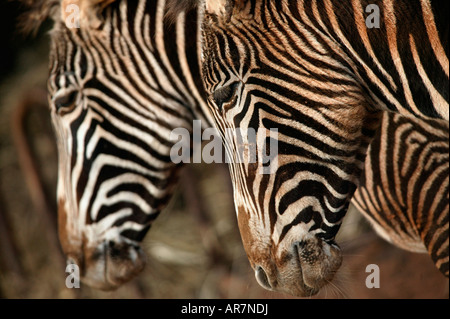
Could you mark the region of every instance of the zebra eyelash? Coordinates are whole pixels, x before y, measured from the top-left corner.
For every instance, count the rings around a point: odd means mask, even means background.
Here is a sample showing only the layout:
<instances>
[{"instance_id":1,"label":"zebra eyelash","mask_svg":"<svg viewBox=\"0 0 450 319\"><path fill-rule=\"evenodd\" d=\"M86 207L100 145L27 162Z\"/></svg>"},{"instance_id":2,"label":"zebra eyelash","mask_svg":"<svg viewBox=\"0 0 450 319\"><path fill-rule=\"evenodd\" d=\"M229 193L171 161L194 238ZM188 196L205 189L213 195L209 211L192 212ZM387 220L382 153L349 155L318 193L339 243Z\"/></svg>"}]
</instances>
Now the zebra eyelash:
<instances>
[{"instance_id":1,"label":"zebra eyelash","mask_svg":"<svg viewBox=\"0 0 450 319\"><path fill-rule=\"evenodd\" d=\"M211 96L216 105L218 106L220 110L222 110L225 104L229 104L230 103L235 99L237 90L238 88L238 82L234 82L229 85L223 87L215 91Z\"/></svg>"},{"instance_id":2,"label":"zebra eyelash","mask_svg":"<svg viewBox=\"0 0 450 319\"><path fill-rule=\"evenodd\" d=\"M54 103L56 111L59 115L63 115L70 112L75 108L78 96L78 92L76 90L72 90L58 97L54 100Z\"/></svg>"}]
</instances>

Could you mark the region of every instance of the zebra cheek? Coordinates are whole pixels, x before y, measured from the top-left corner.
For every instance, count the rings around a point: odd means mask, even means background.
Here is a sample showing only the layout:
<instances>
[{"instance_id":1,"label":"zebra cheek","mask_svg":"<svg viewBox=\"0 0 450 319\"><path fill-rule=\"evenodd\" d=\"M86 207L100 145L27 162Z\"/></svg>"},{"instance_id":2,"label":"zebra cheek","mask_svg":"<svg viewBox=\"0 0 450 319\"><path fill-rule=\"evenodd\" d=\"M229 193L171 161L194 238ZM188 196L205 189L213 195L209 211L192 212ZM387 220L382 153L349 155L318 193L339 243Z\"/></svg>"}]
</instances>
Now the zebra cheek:
<instances>
[{"instance_id":1,"label":"zebra cheek","mask_svg":"<svg viewBox=\"0 0 450 319\"><path fill-rule=\"evenodd\" d=\"M238 225L241 236L242 242L248 258L249 258L252 265L253 267L253 262L251 261L250 254L249 254L251 250L253 239L248 224L249 220L244 208L242 206L238 208Z\"/></svg>"},{"instance_id":2,"label":"zebra cheek","mask_svg":"<svg viewBox=\"0 0 450 319\"><path fill-rule=\"evenodd\" d=\"M266 245L264 238L265 238L264 234L258 235L260 234L252 230L248 213L242 205L238 209L238 224L243 246L252 267L254 269L259 266L264 266L266 271L272 271L274 267L272 255L271 247Z\"/></svg>"},{"instance_id":3,"label":"zebra cheek","mask_svg":"<svg viewBox=\"0 0 450 319\"><path fill-rule=\"evenodd\" d=\"M75 229L71 229L68 213L65 208L65 199L60 199L58 203L58 233L60 241L61 246L64 253L67 256L71 255L78 256L80 252L76 250L81 246L81 238L79 246L77 245L78 241L76 237Z\"/></svg>"},{"instance_id":4,"label":"zebra cheek","mask_svg":"<svg viewBox=\"0 0 450 319\"><path fill-rule=\"evenodd\" d=\"M256 239L253 234L250 226L248 214L244 207L240 206L238 209L238 224L244 249L246 253L252 267L253 269L257 265L263 263L265 264L267 260L264 253L261 251L259 243L262 239Z\"/></svg>"}]
</instances>

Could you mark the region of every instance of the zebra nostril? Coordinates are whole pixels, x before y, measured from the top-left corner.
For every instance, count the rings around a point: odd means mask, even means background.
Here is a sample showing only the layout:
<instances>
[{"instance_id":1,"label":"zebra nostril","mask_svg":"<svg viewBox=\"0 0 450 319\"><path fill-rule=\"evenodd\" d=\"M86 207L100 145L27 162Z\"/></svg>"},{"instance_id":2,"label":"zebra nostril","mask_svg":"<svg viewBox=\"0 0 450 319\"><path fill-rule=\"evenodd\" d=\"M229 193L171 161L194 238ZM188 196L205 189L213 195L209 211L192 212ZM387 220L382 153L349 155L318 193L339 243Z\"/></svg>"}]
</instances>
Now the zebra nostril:
<instances>
[{"instance_id":1,"label":"zebra nostril","mask_svg":"<svg viewBox=\"0 0 450 319\"><path fill-rule=\"evenodd\" d=\"M257 266L255 272L255 276L258 283L264 288L268 290L272 290L269 280L266 273L262 267L261 266Z\"/></svg>"}]
</instances>

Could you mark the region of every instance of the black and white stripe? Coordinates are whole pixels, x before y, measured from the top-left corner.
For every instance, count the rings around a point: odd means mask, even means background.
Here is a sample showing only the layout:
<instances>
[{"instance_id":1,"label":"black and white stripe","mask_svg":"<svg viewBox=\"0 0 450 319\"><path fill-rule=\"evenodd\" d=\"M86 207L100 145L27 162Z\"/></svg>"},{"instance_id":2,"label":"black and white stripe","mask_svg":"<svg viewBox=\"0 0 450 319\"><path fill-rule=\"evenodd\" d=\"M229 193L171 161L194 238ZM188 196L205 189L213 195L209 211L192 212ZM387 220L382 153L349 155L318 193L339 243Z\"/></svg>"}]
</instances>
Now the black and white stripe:
<instances>
[{"instance_id":1,"label":"black and white stripe","mask_svg":"<svg viewBox=\"0 0 450 319\"><path fill-rule=\"evenodd\" d=\"M198 20L198 11L182 13L169 24L165 17L167 1L142 1L121 1L111 4L101 13L102 25L98 28L83 26L78 29L68 29L62 21L57 21L51 33L52 44L50 60L50 74L48 82L52 115L59 147L59 171L58 196L61 214L65 214L65 234L75 243L84 240L88 242L108 241L121 236L131 243L139 244L154 219L170 198L177 181L179 166L171 162L170 150L175 142L169 139L172 129L179 127L191 129L194 115L206 123L204 90L200 80L198 34L191 24Z\"/></svg>"},{"instance_id":2,"label":"black and white stripe","mask_svg":"<svg viewBox=\"0 0 450 319\"><path fill-rule=\"evenodd\" d=\"M169 21L164 19L167 8L166 1L119 1L109 6L102 14L104 22L100 30L85 29L67 30L61 22L53 29L49 89L52 100L52 114L58 139L60 162L58 195L73 236L91 236L93 240L108 240L120 235L135 243L142 239L151 223L170 197L177 178L178 167L170 162L169 151L174 142L167 140L171 130L178 127L191 128L194 116L209 124L200 74L200 27L203 11L201 7L179 12ZM234 179L236 207L258 213L276 246L292 234L293 230L305 230L331 243L334 238L363 168L365 150L376 130L379 115L358 108L359 104L370 107L357 79L351 77L351 69L345 59L335 65L323 56L326 41L313 43L312 58L320 63L311 71L290 56L293 47L285 52L278 33L263 34L251 25L238 32L232 41L213 38L204 41L217 41L217 55L226 62L213 78L206 77L207 84L224 78L225 87L211 96L222 105L224 112L232 108L232 103L242 103L241 109L233 109L233 122L224 123L220 114L214 114L220 129L227 127L275 127L279 130L280 169L273 175L254 175L257 168L231 165L230 170ZM357 117L370 114L363 123L342 123L332 118L353 115ZM224 145L233 158L236 148L232 136L224 137L229 142ZM313 105L317 108L306 115L297 110L298 105ZM301 89L283 85L293 79L304 84ZM355 167L349 169L344 166L349 159L355 159ZM299 212L291 208L300 203L309 204ZM266 37L264 44L273 51L264 51L259 40ZM237 50L240 54L230 56L227 46ZM255 187L247 187L253 173ZM303 141L292 149L293 139ZM206 62L210 57L208 51L203 51ZM312 74L321 80L311 83ZM305 33L314 30L303 26ZM231 76L227 68L231 65L233 69ZM284 190L273 192L277 187Z\"/></svg>"},{"instance_id":3,"label":"black and white stripe","mask_svg":"<svg viewBox=\"0 0 450 319\"><path fill-rule=\"evenodd\" d=\"M361 178L360 184L351 202L372 222L379 234L389 241L402 248L416 252L425 252L429 253L438 269L448 277L449 267L449 127L448 122L439 120L421 120L387 113L383 118L380 130L369 148L366 160L364 173Z\"/></svg>"},{"instance_id":4,"label":"black and white stripe","mask_svg":"<svg viewBox=\"0 0 450 319\"><path fill-rule=\"evenodd\" d=\"M366 1L362 0L286 1L257 0L237 1L199 1L205 9L203 56L203 79L210 97L209 102L216 124L224 137L227 128L278 129L279 140L278 169L272 176L261 176L249 165L235 163L231 168L236 204L242 217L240 226L247 234L246 251L256 268L264 268L266 281L272 289L281 289L282 269L292 258L286 259L282 253L297 251L300 243L315 241L318 264L331 264L336 260L324 251L335 246L334 239L362 173L367 149L380 123L382 110L416 117L448 119L448 21L448 13L440 9L444 2L423 0L411 1ZM380 9L381 28L367 29L364 8L370 4L376 4ZM315 269L317 287L329 280L328 273L335 273L336 267ZM239 147L236 136L224 138L228 152L235 155ZM300 263L290 265L292 272L297 272L296 267L303 268L303 277L308 269L302 259L302 247L299 251ZM426 217L436 222L441 217L437 214ZM291 285L287 292L303 290ZM266 262L260 267L262 260L272 259L275 265Z\"/></svg>"}]
</instances>

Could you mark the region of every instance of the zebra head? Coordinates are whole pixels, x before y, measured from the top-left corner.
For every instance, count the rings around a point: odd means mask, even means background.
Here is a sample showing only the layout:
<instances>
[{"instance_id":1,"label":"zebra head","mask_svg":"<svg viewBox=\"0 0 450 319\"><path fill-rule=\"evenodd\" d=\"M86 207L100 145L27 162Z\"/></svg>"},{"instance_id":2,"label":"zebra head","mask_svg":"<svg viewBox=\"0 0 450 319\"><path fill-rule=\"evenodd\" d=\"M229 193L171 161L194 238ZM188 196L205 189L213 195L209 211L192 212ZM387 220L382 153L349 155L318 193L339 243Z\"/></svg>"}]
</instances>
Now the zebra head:
<instances>
[{"instance_id":1,"label":"zebra head","mask_svg":"<svg viewBox=\"0 0 450 319\"><path fill-rule=\"evenodd\" d=\"M62 5L56 8L55 26L51 33L50 72L48 86L52 120L57 138L59 158L59 173L57 194L59 207L59 236L64 251L70 260L80 267L83 282L96 288L113 289L128 281L144 268L145 256L139 245L152 223L169 200L178 176L179 166L170 160L170 149L175 142L169 140L170 132L176 127L190 128L192 124L192 112L182 105L180 92L170 90L165 70L154 68L153 73L149 71L154 60L152 49L156 42L150 31L157 29L144 23L161 23L160 4L145 1L135 2L120 1L101 11L95 7L86 6L87 14L81 6L79 25L71 28L67 26L67 6ZM160 49L159 56L163 60L165 52ZM152 14L153 20L148 20L148 14ZM158 116L153 112L158 108Z\"/></svg>"},{"instance_id":2,"label":"zebra head","mask_svg":"<svg viewBox=\"0 0 450 319\"><path fill-rule=\"evenodd\" d=\"M362 170L366 151L379 123L379 114L369 112L361 87L352 79L345 60L333 60L324 55L330 44L321 38L314 38L311 27L298 22L311 7L301 1L206 1L204 3L206 12L203 29L203 78L209 97L209 107L214 116L216 125L223 136L229 158L237 158L238 149L253 144L244 133L239 137L228 132L265 129L278 131L278 164L271 174L259 174L263 162L252 163L235 161L230 166L239 225L245 249L260 284L265 288L303 296L312 295L332 279L341 264L342 256L335 239ZM258 149L266 149L270 139L259 139ZM329 72L321 71L324 66L329 67Z\"/></svg>"}]
</instances>

